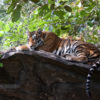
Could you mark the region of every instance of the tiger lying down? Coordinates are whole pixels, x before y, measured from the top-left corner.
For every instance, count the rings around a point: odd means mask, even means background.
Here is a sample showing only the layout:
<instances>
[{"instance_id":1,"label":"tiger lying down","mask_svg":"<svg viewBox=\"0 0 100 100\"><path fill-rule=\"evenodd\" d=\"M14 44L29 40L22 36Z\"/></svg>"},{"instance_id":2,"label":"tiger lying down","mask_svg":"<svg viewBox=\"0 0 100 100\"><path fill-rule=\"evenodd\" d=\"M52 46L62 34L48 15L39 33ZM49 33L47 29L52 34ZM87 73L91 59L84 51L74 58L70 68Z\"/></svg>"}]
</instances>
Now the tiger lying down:
<instances>
[{"instance_id":1,"label":"tiger lying down","mask_svg":"<svg viewBox=\"0 0 100 100\"><path fill-rule=\"evenodd\" d=\"M85 62L89 63L92 59L91 69L90 67L89 72L87 76L86 85L86 92L89 97L91 96L90 87L90 83L92 75L95 69L96 70L100 65L100 52L97 47L96 47L92 44L84 42L85 41L74 40L70 38L64 39L58 37L55 33L51 32L42 31L41 29L38 29L38 31L29 32L28 35L28 43L27 45L19 46L15 48L17 51L22 50L20 51L25 50L42 50L53 53L55 54L66 58L66 60L81 62Z\"/></svg>"}]
</instances>

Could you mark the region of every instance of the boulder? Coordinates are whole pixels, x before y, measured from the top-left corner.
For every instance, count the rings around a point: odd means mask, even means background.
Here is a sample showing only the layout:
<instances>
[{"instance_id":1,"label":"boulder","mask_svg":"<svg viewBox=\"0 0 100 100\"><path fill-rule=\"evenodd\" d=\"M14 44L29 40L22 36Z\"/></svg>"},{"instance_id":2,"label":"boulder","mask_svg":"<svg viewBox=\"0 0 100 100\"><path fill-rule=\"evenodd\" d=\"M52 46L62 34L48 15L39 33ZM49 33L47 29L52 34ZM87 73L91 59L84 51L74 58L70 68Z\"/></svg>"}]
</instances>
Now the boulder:
<instances>
[{"instance_id":1,"label":"boulder","mask_svg":"<svg viewBox=\"0 0 100 100\"><path fill-rule=\"evenodd\" d=\"M0 63L3 63L3 67L0 68L0 100L89 100L89 99L86 94L85 89L85 84L88 72L90 66L84 63L75 62L67 61L63 58L47 52L43 51L23 51L17 52L13 51L15 52L7 52L3 54L0 60ZM91 85L92 99L90 100L100 100L100 69L99 69L94 73Z\"/></svg>"}]
</instances>

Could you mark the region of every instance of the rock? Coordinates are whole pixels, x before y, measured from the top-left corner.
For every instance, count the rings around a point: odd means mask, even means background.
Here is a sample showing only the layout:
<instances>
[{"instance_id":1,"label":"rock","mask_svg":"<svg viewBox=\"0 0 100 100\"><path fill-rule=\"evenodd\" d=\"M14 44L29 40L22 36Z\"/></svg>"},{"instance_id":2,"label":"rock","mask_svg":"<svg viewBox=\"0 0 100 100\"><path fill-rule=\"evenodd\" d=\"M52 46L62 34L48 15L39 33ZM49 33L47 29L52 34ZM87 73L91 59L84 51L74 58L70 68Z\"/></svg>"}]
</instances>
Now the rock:
<instances>
[{"instance_id":1,"label":"rock","mask_svg":"<svg viewBox=\"0 0 100 100\"><path fill-rule=\"evenodd\" d=\"M0 100L89 100L85 92L85 83L88 70L90 66L87 65L82 63L66 61L65 59L47 52L43 51L29 51L17 52L13 51L15 52L7 52L3 54L1 59L0 60L3 64L3 66L4 67L0 68ZM92 98L94 100L100 100L100 69L94 73L93 80L93 84L91 84Z\"/></svg>"}]
</instances>

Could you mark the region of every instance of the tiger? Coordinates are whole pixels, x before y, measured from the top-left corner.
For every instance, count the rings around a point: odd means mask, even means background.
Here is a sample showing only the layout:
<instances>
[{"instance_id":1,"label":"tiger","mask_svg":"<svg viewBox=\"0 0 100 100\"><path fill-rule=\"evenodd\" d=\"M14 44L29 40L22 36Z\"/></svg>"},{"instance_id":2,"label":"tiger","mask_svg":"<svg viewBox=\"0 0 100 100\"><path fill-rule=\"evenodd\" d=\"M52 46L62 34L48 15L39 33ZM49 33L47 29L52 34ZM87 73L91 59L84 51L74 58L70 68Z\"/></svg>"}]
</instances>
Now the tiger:
<instances>
[{"instance_id":1,"label":"tiger","mask_svg":"<svg viewBox=\"0 0 100 100\"><path fill-rule=\"evenodd\" d=\"M89 68L89 72L87 76L86 83L86 93L90 98L91 94L90 87L91 78L93 74L94 70L96 70L100 65L100 52L98 48L94 45L90 43L88 43L84 41L77 40L70 38L66 38L66 39L58 37L55 33L46 31L42 31L41 29L36 30L38 31L28 32L28 43L27 45L19 46L15 48L18 52L20 49L21 51L26 50L42 50L53 53L54 54L65 58L66 60L80 62L84 62L91 65L90 70Z\"/></svg>"}]
</instances>

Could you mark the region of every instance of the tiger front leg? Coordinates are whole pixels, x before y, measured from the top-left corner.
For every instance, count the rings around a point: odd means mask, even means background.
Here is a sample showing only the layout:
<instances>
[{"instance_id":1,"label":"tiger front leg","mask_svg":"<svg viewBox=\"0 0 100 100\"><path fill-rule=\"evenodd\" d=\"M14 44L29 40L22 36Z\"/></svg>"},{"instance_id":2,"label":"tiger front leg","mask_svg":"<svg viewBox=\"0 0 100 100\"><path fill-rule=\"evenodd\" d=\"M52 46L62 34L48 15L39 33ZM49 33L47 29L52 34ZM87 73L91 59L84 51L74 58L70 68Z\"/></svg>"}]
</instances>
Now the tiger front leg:
<instances>
[{"instance_id":1,"label":"tiger front leg","mask_svg":"<svg viewBox=\"0 0 100 100\"><path fill-rule=\"evenodd\" d=\"M33 50L30 45L26 44L28 45L24 45L16 47L15 46L16 51L32 51Z\"/></svg>"}]
</instances>

